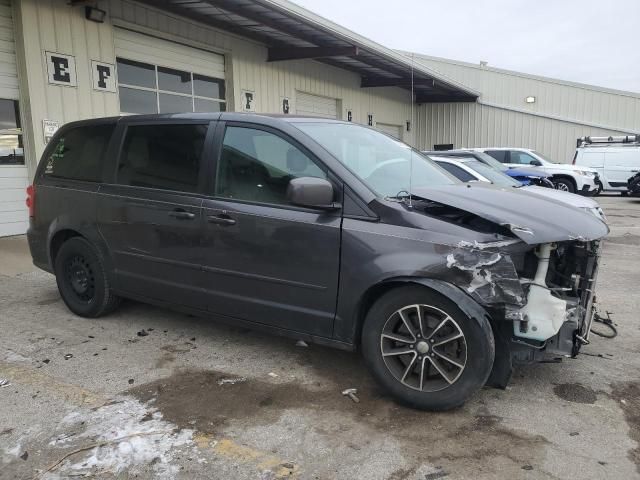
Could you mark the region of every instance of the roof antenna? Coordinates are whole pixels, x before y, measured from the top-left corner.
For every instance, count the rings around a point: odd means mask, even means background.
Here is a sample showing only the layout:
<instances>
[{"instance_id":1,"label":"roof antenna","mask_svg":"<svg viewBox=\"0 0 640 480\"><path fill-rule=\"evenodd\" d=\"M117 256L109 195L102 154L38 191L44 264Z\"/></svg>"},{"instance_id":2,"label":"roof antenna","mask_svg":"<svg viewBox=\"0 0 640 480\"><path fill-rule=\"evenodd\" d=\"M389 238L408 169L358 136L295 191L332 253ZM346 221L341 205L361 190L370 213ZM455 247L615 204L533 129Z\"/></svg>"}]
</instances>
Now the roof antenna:
<instances>
[{"instance_id":1,"label":"roof antenna","mask_svg":"<svg viewBox=\"0 0 640 480\"><path fill-rule=\"evenodd\" d=\"M414 52L411 55L411 96L410 100L411 104L410 109L410 121L413 128L413 119L414 101ZM413 163L413 147L410 147L410 165L409 188L409 208L412 208L412 185Z\"/></svg>"}]
</instances>

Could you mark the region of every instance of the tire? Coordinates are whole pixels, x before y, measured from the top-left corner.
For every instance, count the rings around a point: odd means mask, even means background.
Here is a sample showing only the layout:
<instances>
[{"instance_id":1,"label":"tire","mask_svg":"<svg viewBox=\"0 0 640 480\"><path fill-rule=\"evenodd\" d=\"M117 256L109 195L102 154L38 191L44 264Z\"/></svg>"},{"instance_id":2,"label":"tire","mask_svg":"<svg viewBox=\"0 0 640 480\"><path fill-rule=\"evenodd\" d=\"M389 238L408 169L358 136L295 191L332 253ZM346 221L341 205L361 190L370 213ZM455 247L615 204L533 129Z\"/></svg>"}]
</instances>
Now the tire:
<instances>
[{"instance_id":1,"label":"tire","mask_svg":"<svg viewBox=\"0 0 640 480\"><path fill-rule=\"evenodd\" d=\"M492 369L495 353L495 345L492 329L487 318L471 318L461 311L453 301L440 294L421 286L408 286L392 290L380 298L368 311L363 328L361 342L365 360L374 377L399 403L422 410L442 411L459 407L486 383ZM413 328L416 343L411 337L406 324L399 315L400 310ZM418 328L417 319L418 306L423 320L422 331ZM397 354L406 350L413 353ZM424 374L420 384L420 371ZM463 336L454 339L459 333Z\"/></svg>"},{"instance_id":2,"label":"tire","mask_svg":"<svg viewBox=\"0 0 640 480\"><path fill-rule=\"evenodd\" d=\"M62 244L54 260L54 269L58 289L63 300L69 309L75 314L83 317L94 318L102 316L114 310L119 304L122 299L112 293L107 275L104 266L104 262L92 244L82 237L73 237Z\"/></svg>"},{"instance_id":3,"label":"tire","mask_svg":"<svg viewBox=\"0 0 640 480\"><path fill-rule=\"evenodd\" d=\"M568 179L562 178L556 178L558 179L553 179L554 187L559 190L564 191L571 193L575 193L576 189L572 181Z\"/></svg>"}]
</instances>

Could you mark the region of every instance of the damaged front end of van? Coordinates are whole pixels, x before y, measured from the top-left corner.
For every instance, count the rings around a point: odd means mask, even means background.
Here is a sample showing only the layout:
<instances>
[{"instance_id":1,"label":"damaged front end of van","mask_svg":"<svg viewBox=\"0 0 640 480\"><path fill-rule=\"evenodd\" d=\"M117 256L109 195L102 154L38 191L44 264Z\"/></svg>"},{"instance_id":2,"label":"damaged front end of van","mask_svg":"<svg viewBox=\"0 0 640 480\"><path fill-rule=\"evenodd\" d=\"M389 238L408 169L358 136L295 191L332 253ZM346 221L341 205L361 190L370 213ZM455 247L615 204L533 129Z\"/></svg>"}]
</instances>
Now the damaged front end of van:
<instances>
[{"instance_id":1,"label":"damaged front end of van","mask_svg":"<svg viewBox=\"0 0 640 480\"><path fill-rule=\"evenodd\" d=\"M412 203L413 211L450 222L479 227L487 233L492 232L497 239L489 241L461 240L444 252L446 263L439 271L439 276L459 287L486 309L492 318L496 343L496 357L493 375L488 382L498 386L506 386L514 364L530 363L556 357L575 357L583 345L587 344L595 311L595 290L602 239L608 232L606 224L593 216L565 208L545 209L529 197L523 199L528 205L528 210L516 205L495 204L493 200L503 193L477 187L461 189L454 195L445 190L433 189Z\"/></svg>"}]
</instances>

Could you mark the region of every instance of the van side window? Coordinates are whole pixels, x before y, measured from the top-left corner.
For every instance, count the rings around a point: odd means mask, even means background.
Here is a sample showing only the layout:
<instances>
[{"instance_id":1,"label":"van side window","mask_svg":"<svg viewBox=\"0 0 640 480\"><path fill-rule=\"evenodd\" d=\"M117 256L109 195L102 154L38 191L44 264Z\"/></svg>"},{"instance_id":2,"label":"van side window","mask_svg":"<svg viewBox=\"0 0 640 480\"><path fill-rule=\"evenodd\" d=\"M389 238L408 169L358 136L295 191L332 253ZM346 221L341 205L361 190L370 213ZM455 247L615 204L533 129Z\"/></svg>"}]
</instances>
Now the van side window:
<instances>
[{"instance_id":1,"label":"van side window","mask_svg":"<svg viewBox=\"0 0 640 480\"><path fill-rule=\"evenodd\" d=\"M127 128L118 167L117 184L193 193L197 191L201 157L208 126L203 124L183 124L177 125L156 124L152 125L134 125Z\"/></svg>"},{"instance_id":2,"label":"van side window","mask_svg":"<svg viewBox=\"0 0 640 480\"><path fill-rule=\"evenodd\" d=\"M299 177L313 177L326 178L326 173L304 153L286 140L274 134L261 130L243 127L228 127L225 132L222 151L218 165L215 190L215 196L273 204L287 204L286 192L290 180Z\"/></svg>"},{"instance_id":3,"label":"van side window","mask_svg":"<svg viewBox=\"0 0 640 480\"><path fill-rule=\"evenodd\" d=\"M115 125L102 125L78 127L68 131L56 139L56 143L47 159L43 175L52 177L96 182L101 181L104 157Z\"/></svg>"}]
</instances>

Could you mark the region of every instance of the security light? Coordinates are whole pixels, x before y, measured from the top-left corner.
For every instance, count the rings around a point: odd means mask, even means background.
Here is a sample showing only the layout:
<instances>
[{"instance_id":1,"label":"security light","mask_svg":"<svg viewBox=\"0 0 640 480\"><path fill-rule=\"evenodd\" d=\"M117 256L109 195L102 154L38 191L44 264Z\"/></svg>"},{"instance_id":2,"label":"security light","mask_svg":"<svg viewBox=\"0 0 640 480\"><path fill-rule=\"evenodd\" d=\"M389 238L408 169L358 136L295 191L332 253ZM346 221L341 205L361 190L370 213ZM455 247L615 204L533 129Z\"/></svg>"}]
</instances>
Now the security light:
<instances>
[{"instance_id":1,"label":"security light","mask_svg":"<svg viewBox=\"0 0 640 480\"><path fill-rule=\"evenodd\" d=\"M527 96L525 100L526 103L535 103L536 101L536 97L534 96Z\"/></svg>"},{"instance_id":2,"label":"security light","mask_svg":"<svg viewBox=\"0 0 640 480\"><path fill-rule=\"evenodd\" d=\"M85 15L86 19L98 23L104 23L106 12L105 10L100 9L96 7L89 6L85 6Z\"/></svg>"}]
</instances>

